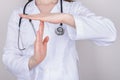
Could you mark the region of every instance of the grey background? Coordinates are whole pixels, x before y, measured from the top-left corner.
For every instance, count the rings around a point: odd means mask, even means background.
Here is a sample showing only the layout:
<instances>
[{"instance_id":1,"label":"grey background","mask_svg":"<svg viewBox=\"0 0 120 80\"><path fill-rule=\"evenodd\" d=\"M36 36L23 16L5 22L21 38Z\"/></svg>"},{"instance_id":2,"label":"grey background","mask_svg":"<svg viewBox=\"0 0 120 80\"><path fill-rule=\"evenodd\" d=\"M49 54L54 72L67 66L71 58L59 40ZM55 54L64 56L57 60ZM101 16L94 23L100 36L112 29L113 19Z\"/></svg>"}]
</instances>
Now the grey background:
<instances>
[{"instance_id":1,"label":"grey background","mask_svg":"<svg viewBox=\"0 0 120 80\"><path fill-rule=\"evenodd\" d=\"M118 34L116 42L110 46L106 47L101 47L97 46L91 42L86 40L82 41L77 41L77 47L79 55L80 60L79 65L80 79L83 80L120 80L120 44L120 9L120 0L81 0L82 3L87 7L98 15L104 16L111 19L114 22L117 29L118 30ZM3 48L5 41L7 29L7 25L9 17L10 17L11 13L15 8L21 6L19 5L23 5L26 1L27 0L10 0L8 1L4 0L0 0L0 36L0 72L0 80L16 80L16 79L12 74L7 71L2 63L2 60L1 60L3 52Z\"/></svg>"}]
</instances>

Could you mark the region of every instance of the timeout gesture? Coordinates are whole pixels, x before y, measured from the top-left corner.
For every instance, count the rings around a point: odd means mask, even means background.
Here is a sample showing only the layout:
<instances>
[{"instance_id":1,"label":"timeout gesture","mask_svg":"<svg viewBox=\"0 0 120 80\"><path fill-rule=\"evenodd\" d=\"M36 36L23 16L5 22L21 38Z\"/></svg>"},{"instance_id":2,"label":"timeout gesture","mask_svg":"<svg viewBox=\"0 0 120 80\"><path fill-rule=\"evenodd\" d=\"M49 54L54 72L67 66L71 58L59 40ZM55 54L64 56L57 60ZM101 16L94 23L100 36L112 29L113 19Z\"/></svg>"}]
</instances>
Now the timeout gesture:
<instances>
[{"instance_id":1,"label":"timeout gesture","mask_svg":"<svg viewBox=\"0 0 120 80\"><path fill-rule=\"evenodd\" d=\"M29 63L29 69L31 69L39 64L43 61L46 56L47 49L47 45L49 38L48 36L43 39L44 27L44 22L41 21L40 23L39 30L37 32L36 41L35 39L34 48L34 55L30 58Z\"/></svg>"}]
</instances>

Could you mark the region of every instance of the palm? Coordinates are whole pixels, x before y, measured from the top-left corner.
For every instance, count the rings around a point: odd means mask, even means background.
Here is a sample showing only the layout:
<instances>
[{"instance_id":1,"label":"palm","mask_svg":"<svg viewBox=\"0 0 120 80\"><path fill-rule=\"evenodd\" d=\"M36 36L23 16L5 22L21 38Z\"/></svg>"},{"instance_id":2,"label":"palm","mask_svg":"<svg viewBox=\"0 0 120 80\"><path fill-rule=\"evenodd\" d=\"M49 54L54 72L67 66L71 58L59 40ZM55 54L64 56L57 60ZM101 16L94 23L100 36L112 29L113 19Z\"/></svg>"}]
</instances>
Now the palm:
<instances>
[{"instance_id":1,"label":"palm","mask_svg":"<svg viewBox=\"0 0 120 80\"><path fill-rule=\"evenodd\" d=\"M38 30L36 40L34 46L34 57L38 65L40 62L42 62L46 55L47 49L47 47L48 37L47 37L43 40L44 26L42 22L41 21L40 27L42 27Z\"/></svg>"},{"instance_id":2,"label":"palm","mask_svg":"<svg viewBox=\"0 0 120 80\"><path fill-rule=\"evenodd\" d=\"M48 14L37 14L29 15L25 15L21 14L20 16L24 18L35 20L38 20L41 21L39 20L52 23L56 24L61 23L62 23L62 18L63 20L64 14L62 13L50 13Z\"/></svg>"}]
</instances>

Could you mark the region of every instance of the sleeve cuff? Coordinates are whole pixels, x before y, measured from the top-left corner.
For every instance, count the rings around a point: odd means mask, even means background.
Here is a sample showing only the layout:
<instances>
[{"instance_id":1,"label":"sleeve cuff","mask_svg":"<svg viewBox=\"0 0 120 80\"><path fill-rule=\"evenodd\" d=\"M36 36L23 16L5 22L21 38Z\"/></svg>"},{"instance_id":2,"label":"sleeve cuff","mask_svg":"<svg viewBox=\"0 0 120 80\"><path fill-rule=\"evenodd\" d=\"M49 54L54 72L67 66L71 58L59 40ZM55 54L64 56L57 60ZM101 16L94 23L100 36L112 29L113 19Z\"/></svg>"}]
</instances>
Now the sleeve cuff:
<instances>
[{"instance_id":1,"label":"sleeve cuff","mask_svg":"<svg viewBox=\"0 0 120 80\"><path fill-rule=\"evenodd\" d=\"M74 40L78 40L83 38L84 35L82 34L84 34L83 23L81 19L77 16L75 16L73 15L75 22L75 28L72 27L68 25L66 25L67 27L68 37L69 35L70 39ZM78 18L79 18L79 19L78 20Z\"/></svg>"}]
</instances>

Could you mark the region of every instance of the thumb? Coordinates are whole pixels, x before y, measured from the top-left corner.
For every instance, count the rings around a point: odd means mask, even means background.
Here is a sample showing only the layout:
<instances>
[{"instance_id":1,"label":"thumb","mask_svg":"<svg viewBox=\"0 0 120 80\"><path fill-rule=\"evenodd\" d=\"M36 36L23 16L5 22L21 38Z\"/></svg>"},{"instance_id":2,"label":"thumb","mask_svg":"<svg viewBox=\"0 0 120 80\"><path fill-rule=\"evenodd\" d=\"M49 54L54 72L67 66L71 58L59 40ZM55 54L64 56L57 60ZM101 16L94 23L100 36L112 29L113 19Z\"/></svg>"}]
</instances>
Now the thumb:
<instances>
[{"instance_id":1,"label":"thumb","mask_svg":"<svg viewBox=\"0 0 120 80\"><path fill-rule=\"evenodd\" d=\"M49 42L49 37L48 36L44 38L46 39L43 40L43 45L46 46L47 46L48 40Z\"/></svg>"}]
</instances>

